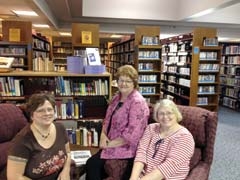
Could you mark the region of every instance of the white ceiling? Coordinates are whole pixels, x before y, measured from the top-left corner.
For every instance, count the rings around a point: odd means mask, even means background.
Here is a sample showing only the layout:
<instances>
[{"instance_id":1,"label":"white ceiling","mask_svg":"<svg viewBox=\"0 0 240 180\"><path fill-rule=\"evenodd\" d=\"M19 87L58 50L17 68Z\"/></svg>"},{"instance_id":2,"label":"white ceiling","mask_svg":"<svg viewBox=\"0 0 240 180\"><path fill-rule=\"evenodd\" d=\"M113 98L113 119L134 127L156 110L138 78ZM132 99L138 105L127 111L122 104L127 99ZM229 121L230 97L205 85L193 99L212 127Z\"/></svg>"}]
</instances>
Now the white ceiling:
<instances>
[{"instance_id":1,"label":"white ceiling","mask_svg":"<svg viewBox=\"0 0 240 180\"><path fill-rule=\"evenodd\" d=\"M49 24L51 30L41 29L36 30L47 35L58 35L58 31L67 31L71 32L71 23L96 23L100 25L100 31L110 33L133 33L136 25L159 25L161 29L161 35L163 38L163 34L169 34L176 35L191 32L194 27L212 27L217 28L219 37L240 38L240 18L239 14L240 8L240 0L157 0L122 0L118 1L110 0L0 0L0 18L14 20L25 20L34 22L32 23L45 23ZM35 10L40 16L34 18L20 17L16 16L11 10ZM199 13L208 11L208 14L197 17L193 16Z\"/></svg>"}]
</instances>

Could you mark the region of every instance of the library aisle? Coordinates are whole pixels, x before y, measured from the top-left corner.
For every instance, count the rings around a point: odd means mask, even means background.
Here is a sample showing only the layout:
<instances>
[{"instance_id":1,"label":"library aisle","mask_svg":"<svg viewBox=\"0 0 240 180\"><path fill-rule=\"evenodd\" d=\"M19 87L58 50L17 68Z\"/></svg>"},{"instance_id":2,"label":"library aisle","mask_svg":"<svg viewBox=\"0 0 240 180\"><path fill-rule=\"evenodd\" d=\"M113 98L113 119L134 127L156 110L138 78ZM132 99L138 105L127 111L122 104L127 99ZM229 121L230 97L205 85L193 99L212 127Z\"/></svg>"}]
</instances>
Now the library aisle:
<instances>
[{"instance_id":1,"label":"library aisle","mask_svg":"<svg viewBox=\"0 0 240 180\"><path fill-rule=\"evenodd\" d=\"M240 158L239 154L240 150L239 136L240 132L240 120L239 122L240 113L231 109L220 106L218 113L218 118L219 116L218 123L217 132L215 144L214 157L213 162L210 173L209 180L235 180L239 179L240 173L239 168L240 170Z\"/></svg>"}]
</instances>

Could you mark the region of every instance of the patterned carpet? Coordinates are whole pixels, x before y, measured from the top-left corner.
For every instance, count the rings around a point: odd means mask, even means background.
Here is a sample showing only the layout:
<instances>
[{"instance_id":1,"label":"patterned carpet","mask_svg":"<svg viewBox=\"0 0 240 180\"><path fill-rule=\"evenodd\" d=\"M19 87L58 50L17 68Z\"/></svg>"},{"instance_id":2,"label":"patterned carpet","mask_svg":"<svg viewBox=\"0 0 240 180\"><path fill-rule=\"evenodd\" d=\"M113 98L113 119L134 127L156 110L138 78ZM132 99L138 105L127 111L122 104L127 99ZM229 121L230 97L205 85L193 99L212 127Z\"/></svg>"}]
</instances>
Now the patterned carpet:
<instances>
[{"instance_id":1,"label":"patterned carpet","mask_svg":"<svg viewBox=\"0 0 240 180\"><path fill-rule=\"evenodd\" d=\"M240 112L237 112L227 108L221 107L220 106L218 117L219 117L219 121L217 130L217 134L215 143L214 160L211 168L209 180L239 180L240 178Z\"/></svg>"}]
</instances>

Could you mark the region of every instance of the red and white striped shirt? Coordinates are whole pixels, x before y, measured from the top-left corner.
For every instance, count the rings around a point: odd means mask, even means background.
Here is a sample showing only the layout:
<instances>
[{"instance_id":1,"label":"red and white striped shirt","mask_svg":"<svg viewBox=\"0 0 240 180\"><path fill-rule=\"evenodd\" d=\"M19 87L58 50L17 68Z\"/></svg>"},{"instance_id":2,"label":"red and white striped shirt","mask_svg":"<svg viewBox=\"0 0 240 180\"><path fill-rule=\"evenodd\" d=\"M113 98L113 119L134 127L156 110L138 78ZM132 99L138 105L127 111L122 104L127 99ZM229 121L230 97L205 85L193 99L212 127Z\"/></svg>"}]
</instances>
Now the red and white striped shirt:
<instances>
[{"instance_id":1,"label":"red and white striped shirt","mask_svg":"<svg viewBox=\"0 0 240 180\"><path fill-rule=\"evenodd\" d=\"M157 169L162 173L166 180L184 180L188 174L189 168L190 160L193 154L195 145L193 137L191 133L184 127L183 127L174 133L163 139L161 139L160 134L160 123L154 123L149 125L148 125L139 143L135 160L141 162L145 164L144 168L143 175L150 173L152 170ZM157 140L159 142L157 146L156 144ZM155 151L155 156L153 155Z\"/></svg>"}]
</instances>

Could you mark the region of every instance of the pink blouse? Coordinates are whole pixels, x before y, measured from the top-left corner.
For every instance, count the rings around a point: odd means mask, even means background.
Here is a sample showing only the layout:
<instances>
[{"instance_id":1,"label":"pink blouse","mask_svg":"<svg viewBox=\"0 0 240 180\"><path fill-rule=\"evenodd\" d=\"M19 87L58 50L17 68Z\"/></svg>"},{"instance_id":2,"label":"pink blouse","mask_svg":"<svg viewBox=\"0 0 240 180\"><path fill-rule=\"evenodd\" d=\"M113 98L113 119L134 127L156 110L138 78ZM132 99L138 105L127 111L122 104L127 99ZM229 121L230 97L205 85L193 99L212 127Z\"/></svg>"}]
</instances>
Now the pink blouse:
<instances>
[{"instance_id":1,"label":"pink blouse","mask_svg":"<svg viewBox=\"0 0 240 180\"><path fill-rule=\"evenodd\" d=\"M118 94L112 99L111 103L108 108L103 124L104 131L107 132L107 128L109 124L112 115L112 121L111 128L107 137L111 140L120 137L124 139L128 143L120 147L103 149L101 154L101 158L106 159L122 159L131 158L135 157L137 146L139 141L142 136L145 129L147 125L149 116L149 109L147 104L145 100L141 94L137 90L133 90L133 91L124 102L121 107L117 109L113 115L113 112L118 104L122 95Z\"/></svg>"},{"instance_id":2,"label":"pink blouse","mask_svg":"<svg viewBox=\"0 0 240 180\"><path fill-rule=\"evenodd\" d=\"M154 123L149 125L148 125L139 143L136 156L135 161L141 162L145 164L143 175L151 172L152 170L157 169L163 174L166 180L184 180L188 173L189 169L190 160L193 154L195 145L193 137L189 131L184 127L183 127L176 132L167 137L163 139L159 136L160 128L159 123ZM156 146L156 141L161 142ZM154 152L156 153L154 157Z\"/></svg>"}]
</instances>

